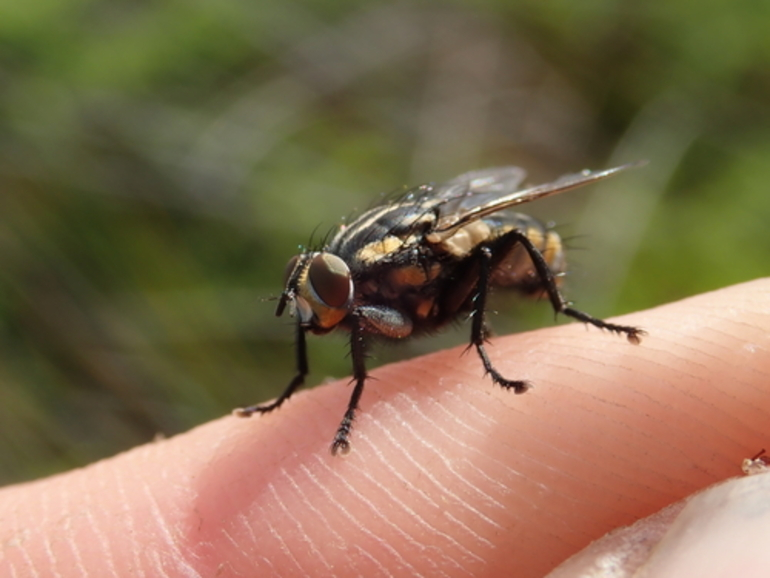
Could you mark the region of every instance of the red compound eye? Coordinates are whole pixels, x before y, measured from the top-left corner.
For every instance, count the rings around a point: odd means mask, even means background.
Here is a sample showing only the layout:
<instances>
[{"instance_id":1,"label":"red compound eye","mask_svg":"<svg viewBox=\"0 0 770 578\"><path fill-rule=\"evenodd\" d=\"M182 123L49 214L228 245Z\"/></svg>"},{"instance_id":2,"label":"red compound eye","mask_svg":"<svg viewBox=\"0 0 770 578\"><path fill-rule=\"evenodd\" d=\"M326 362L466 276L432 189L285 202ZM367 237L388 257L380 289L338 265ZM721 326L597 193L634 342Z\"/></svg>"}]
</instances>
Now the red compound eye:
<instances>
[{"instance_id":1,"label":"red compound eye","mask_svg":"<svg viewBox=\"0 0 770 578\"><path fill-rule=\"evenodd\" d=\"M340 308L346 305L350 299L352 290L350 270L344 261L337 256L327 253L320 253L311 260L309 267L308 274L311 287L322 303L331 308Z\"/></svg>"}]
</instances>

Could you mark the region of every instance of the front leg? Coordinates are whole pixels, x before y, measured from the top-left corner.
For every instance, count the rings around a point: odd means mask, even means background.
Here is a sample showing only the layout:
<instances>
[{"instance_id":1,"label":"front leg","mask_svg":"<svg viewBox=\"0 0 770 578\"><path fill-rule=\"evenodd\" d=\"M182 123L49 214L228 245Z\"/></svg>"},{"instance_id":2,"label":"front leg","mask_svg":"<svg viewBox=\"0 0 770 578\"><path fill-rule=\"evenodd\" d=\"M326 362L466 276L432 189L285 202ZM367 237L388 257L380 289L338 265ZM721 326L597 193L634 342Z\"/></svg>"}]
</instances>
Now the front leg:
<instances>
[{"instance_id":1,"label":"front leg","mask_svg":"<svg viewBox=\"0 0 770 578\"><path fill-rule=\"evenodd\" d=\"M307 357L306 330L298 321L296 327L295 350L296 356L297 372L294 377L284 391L277 399L270 403L262 405L254 405L233 410L233 415L240 417L248 417L256 413L267 413L279 407L302 385L309 370Z\"/></svg>"},{"instance_id":2,"label":"front leg","mask_svg":"<svg viewBox=\"0 0 770 578\"><path fill-rule=\"evenodd\" d=\"M392 308L371 306L363 306L357 308L349 318L350 337L350 351L353 367L353 380L355 384L347 409L340 424L331 447L331 452L334 456L338 453L346 454L350 450L349 436L368 374L365 366L366 352L365 334L378 334L393 338L405 338L412 332L412 322L400 312Z\"/></svg>"},{"instance_id":3,"label":"front leg","mask_svg":"<svg viewBox=\"0 0 770 578\"><path fill-rule=\"evenodd\" d=\"M355 384L347 409L336 433L331 448L332 455L337 455L338 451L345 455L350 449L349 436L368 373L365 366L365 338L359 314L352 314L351 319L351 331L350 352L353 365L353 380Z\"/></svg>"}]
</instances>

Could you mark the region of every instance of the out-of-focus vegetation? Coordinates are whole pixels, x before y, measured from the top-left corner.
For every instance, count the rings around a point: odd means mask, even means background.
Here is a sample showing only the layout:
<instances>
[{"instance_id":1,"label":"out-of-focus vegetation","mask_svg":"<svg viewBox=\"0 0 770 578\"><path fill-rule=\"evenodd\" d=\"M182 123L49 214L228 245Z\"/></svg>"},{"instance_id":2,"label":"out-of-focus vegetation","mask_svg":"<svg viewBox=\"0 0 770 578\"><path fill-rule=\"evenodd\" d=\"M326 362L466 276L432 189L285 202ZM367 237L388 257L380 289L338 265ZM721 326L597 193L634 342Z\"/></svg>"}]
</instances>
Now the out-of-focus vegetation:
<instances>
[{"instance_id":1,"label":"out-of-focus vegetation","mask_svg":"<svg viewBox=\"0 0 770 578\"><path fill-rule=\"evenodd\" d=\"M388 2L147 2L43 0L3 3L0 14L0 482L27 479L86 463L164 434L169 435L280 392L293 371L292 330L286 319L273 318L274 303L262 299L279 293L284 262L316 231L316 237L384 192L490 165L519 164L539 183L576 170L647 158L651 164L589 189L527 206L527 212L556 223L573 248L567 293L582 308L605 317L767 274L770 251L770 3L676 0L665 2L478 2L417 5ZM310 339L312 382L349 373L343 338ZM506 303L494 323L508 332L552 323L548 304ZM413 343L412 350L377 349L378 361L440 346L430 341ZM455 344L466 337L467 326L449 340Z\"/></svg>"}]
</instances>

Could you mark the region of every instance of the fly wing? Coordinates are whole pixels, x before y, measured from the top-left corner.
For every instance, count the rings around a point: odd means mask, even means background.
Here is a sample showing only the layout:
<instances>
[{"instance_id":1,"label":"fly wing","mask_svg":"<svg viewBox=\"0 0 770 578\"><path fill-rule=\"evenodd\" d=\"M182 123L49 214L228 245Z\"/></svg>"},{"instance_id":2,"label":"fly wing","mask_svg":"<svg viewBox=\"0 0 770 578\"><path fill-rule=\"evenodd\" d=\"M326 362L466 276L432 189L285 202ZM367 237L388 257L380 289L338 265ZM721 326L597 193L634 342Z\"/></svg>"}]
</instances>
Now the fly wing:
<instances>
[{"instance_id":1,"label":"fly wing","mask_svg":"<svg viewBox=\"0 0 770 578\"><path fill-rule=\"evenodd\" d=\"M463 214L475 207L493 202L502 196L518 190L521 186L526 176L526 171L519 167L511 166L477 170L465 173L443 184L434 186L430 197L442 201L439 216L440 220L451 215Z\"/></svg>"},{"instance_id":2,"label":"fly wing","mask_svg":"<svg viewBox=\"0 0 770 578\"><path fill-rule=\"evenodd\" d=\"M556 181L523 189L518 189L527 173L519 167L503 167L487 169L466 173L436 188L433 192L436 198L444 199L439 208L438 220L430 235L430 242L439 242L449 237L464 225L513 206L568 191L604 179L624 170L638 166L643 163L636 162L601 171L584 171L563 176Z\"/></svg>"}]
</instances>

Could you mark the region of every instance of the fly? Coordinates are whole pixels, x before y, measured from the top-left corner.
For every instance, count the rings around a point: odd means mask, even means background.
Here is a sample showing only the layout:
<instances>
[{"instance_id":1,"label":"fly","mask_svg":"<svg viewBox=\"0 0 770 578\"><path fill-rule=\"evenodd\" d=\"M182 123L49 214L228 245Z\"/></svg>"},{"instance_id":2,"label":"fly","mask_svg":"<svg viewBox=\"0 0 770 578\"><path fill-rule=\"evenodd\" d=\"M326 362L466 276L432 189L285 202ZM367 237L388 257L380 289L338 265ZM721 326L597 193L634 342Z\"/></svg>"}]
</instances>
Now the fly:
<instances>
[{"instance_id":1,"label":"fly","mask_svg":"<svg viewBox=\"0 0 770 578\"><path fill-rule=\"evenodd\" d=\"M532 217L507 210L514 206L567 191L604 179L639 163L594 172L585 171L529 188L521 188L526 172L518 167L490 168L466 173L442 185L428 184L409 190L402 196L367 211L348 225L343 225L325 248L295 255L287 264L284 276L285 284L275 314L281 316L288 305L290 315L296 318L296 374L281 395L273 402L236 409L233 413L243 417L273 411L282 405L304 383L308 370L306 333L325 334L339 327L349 332L354 388L331 447L332 454L350 451L349 437L368 374L364 360L368 336L403 339L435 331L462 315L471 315L470 345L476 349L486 373L500 386L521 394L530 387L526 381L505 378L492 364L484 344L490 332L485 317L487 297L492 287L547 296L555 312L625 336L636 345L644 333L640 328L609 323L571 307L559 290L559 277L567 268L560 236Z\"/></svg>"}]
</instances>

